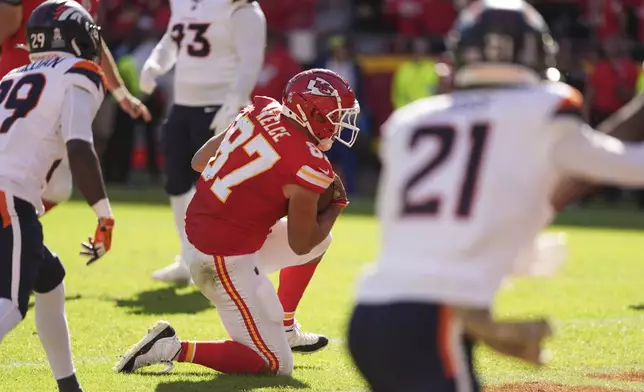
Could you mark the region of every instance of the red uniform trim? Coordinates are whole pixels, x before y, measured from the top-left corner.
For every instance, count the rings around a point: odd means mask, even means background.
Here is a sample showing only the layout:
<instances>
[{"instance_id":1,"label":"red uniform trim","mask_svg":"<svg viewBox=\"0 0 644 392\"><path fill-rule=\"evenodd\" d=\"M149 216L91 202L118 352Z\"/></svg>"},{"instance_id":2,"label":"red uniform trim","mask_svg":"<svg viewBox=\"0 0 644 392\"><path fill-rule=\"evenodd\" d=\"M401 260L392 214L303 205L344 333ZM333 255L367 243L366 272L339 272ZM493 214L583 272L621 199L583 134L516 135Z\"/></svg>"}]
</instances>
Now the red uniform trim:
<instances>
[{"instance_id":1,"label":"red uniform trim","mask_svg":"<svg viewBox=\"0 0 644 392\"><path fill-rule=\"evenodd\" d=\"M234 302L242 316L248 332L253 342L268 362L270 370L276 373L279 369L279 362L276 356L267 346L263 340L248 307L236 289L229 275L225 264L224 257L214 256L215 264L218 275L226 292Z\"/></svg>"}]
</instances>

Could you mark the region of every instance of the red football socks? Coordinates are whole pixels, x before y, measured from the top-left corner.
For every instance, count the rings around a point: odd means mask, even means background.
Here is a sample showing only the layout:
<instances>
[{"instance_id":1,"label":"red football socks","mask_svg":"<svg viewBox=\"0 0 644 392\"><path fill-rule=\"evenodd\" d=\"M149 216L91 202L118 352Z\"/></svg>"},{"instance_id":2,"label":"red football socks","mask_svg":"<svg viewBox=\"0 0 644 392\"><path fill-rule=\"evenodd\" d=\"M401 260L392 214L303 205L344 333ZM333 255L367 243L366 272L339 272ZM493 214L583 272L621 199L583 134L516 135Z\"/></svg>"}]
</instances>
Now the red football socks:
<instances>
[{"instance_id":1,"label":"red football socks","mask_svg":"<svg viewBox=\"0 0 644 392\"><path fill-rule=\"evenodd\" d=\"M284 326L288 327L293 325L295 311L318 265L320 260L302 265L285 268L280 271L279 280L278 295L284 311Z\"/></svg>"},{"instance_id":2,"label":"red football socks","mask_svg":"<svg viewBox=\"0 0 644 392\"><path fill-rule=\"evenodd\" d=\"M256 374L261 372L268 367L263 358L252 349L240 343L233 341L193 342L183 341L181 344L181 351L177 360L179 362L188 362L204 366L223 373L252 374Z\"/></svg>"}]
</instances>

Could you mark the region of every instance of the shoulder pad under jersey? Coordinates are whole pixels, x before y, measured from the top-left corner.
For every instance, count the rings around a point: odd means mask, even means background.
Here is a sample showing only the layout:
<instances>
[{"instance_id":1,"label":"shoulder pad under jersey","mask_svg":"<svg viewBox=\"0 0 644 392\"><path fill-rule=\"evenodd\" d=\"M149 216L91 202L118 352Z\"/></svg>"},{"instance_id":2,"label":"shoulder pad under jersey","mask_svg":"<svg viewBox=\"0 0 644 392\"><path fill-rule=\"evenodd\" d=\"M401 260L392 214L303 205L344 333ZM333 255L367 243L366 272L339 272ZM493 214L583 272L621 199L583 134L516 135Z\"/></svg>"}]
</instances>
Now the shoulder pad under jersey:
<instances>
[{"instance_id":1,"label":"shoulder pad under jersey","mask_svg":"<svg viewBox=\"0 0 644 392\"><path fill-rule=\"evenodd\" d=\"M557 116L560 115L572 115L580 117L582 116L583 96L576 88L561 82L554 82L548 85L548 89L556 103L555 103L553 115Z\"/></svg>"},{"instance_id":2,"label":"shoulder pad under jersey","mask_svg":"<svg viewBox=\"0 0 644 392\"><path fill-rule=\"evenodd\" d=\"M75 61L65 72L64 77L67 83L80 87L94 94L104 95L106 87L106 82L104 74L100 66L92 61L80 59L75 59Z\"/></svg>"}]
</instances>

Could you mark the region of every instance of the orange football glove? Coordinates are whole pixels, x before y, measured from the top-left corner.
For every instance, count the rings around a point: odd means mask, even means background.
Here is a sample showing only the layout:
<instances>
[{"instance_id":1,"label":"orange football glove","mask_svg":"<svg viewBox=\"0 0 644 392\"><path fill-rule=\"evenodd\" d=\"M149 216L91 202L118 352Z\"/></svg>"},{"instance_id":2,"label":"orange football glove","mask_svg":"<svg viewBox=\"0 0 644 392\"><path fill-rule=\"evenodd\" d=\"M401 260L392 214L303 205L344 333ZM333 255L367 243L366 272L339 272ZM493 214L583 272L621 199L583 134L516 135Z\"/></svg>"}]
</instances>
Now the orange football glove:
<instances>
[{"instance_id":1,"label":"orange football glove","mask_svg":"<svg viewBox=\"0 0 644 392\"><path fill-rule=\"evenodd\" d=\"M83 250L79 253L83 256L90 258L85 265L90 265L107 253L111 249L112 232L114 224L115 223L113 218L99 218L97 228L93 239L90 237L87 242L82 243Z\"/></svg>"}]
</instances>

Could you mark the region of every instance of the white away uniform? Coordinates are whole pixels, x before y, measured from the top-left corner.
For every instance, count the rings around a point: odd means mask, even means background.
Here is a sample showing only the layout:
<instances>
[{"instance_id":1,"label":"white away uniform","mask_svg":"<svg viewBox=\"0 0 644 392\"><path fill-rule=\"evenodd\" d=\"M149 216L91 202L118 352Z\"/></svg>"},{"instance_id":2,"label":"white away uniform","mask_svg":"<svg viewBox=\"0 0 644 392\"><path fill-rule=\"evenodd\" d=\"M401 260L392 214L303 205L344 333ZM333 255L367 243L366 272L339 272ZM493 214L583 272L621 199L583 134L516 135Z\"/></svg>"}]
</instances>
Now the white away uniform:
<instances>
[{"instance_id":1,"label":"white away uniform","mask_svg":"<svg viewBox=\"0 0 644 392\"><path fill-rule=\"evenodd\" d=\"M72 57L56 57L37 61L13 71L3 78L2 84L6 90L0 86L0 92L7 91L4 104L0 109L0 118L6 118L0 127L0 189L29 202L37 208L41 208L41 196L51 169L66 156L65 141L72 139L81 139L89 142L93 141L91 130L64 124L65 116L70 114L64 111L74 109L67 107L69 101L62 98L66 92L77 105L80 100L86 100L93 110L92 119L104 96L104 88L102 72L95 63Z\"/></svg>"},{"instance_id":2,"label":"white away uniform","mask_svg":"<svg viewBox=\"0 0 644 392\"><path fill-rule=\"evenodd\" d=\"M436 302L485 307L491 304L501 281L510 272L521 248L528 245L551 220L553 212L550 202L554 186L564 176L581 177L595 181L631 186L644 185L644 147L627 145L609 136L597 133L569 112L579 108L581 100L577 91L563 83L544 83L536 86L508 89L462 91L417 102L394 113L384 127L382 157L384 165L378 197L378 213L382 223L382 248L377 267L366 275L359 288L359 301L363 303L382 303L402 301Z\"/></svg>"},{"instance_id":3,"label":"white away uniform","mask_svg":"<svg viewBox=\"0 0 644 392\"><path fill-rule=\"evenodd\" d=\"M262 67L266 28L263 13L257 3L245 0L206 0L194 1L172 0L170 4L172 13L166 34L149 59L161 66L161 74L166 72L175 64L174 103L178 105L206 107L225 104L232 95L238 94L245 104L248 100Z\"/></svg>"},{"instance_id":4,"label":"white away uniform","mask_svg":"<svg viewBox=\"0 0 644 392\"><path fill-rule=\"evenodd\" d=\"M463 90L415 102L395 112L384 125L381 156L383 164L378 194L378 214L381 221L381 250L376 265L365 274L358 287L357 302L349 333L349 346L355 360L369 373L370 381L384 384L408 374L424 374L425 378L409 390L420 390L429 383L438 391L478 391L478 385L472 369L472 341L464 335L460 321L453 317L452 305L485 309L490 307L503 279L512 272L521 249L529 245L552 218L551 196L558 180L565 176L630 186L644 186L644 145L628 145L591 129L580 119L581 97L576 90L562 83L544 82L509 88ZM391 352L401 349L389 369L382 368ZM378 381L379 372L390 377Z\"/></svg>"},{"instance_id":5,"label":"white away uniform","mask_svg":"<svg viewBox=\"0 0 644 392\"><path fill-rule=\"evenodd\" d=\"M71 140L80 140L92 143L91 123L104 96L103 74L99 66L92 62L69 56L37 60L6 75L0 83L0 275L0 316L6 316L3 310L7 300L25 316L31 292L46 293L59 286L65 274L64 269L59 259L44 246L42 229L36 212L42 210L41 195L52 167L67 155L65 143ZM0 339L8 331L0 331ZM3 320L0 326L7 325Z\"/></svg>"}]
</instances>

